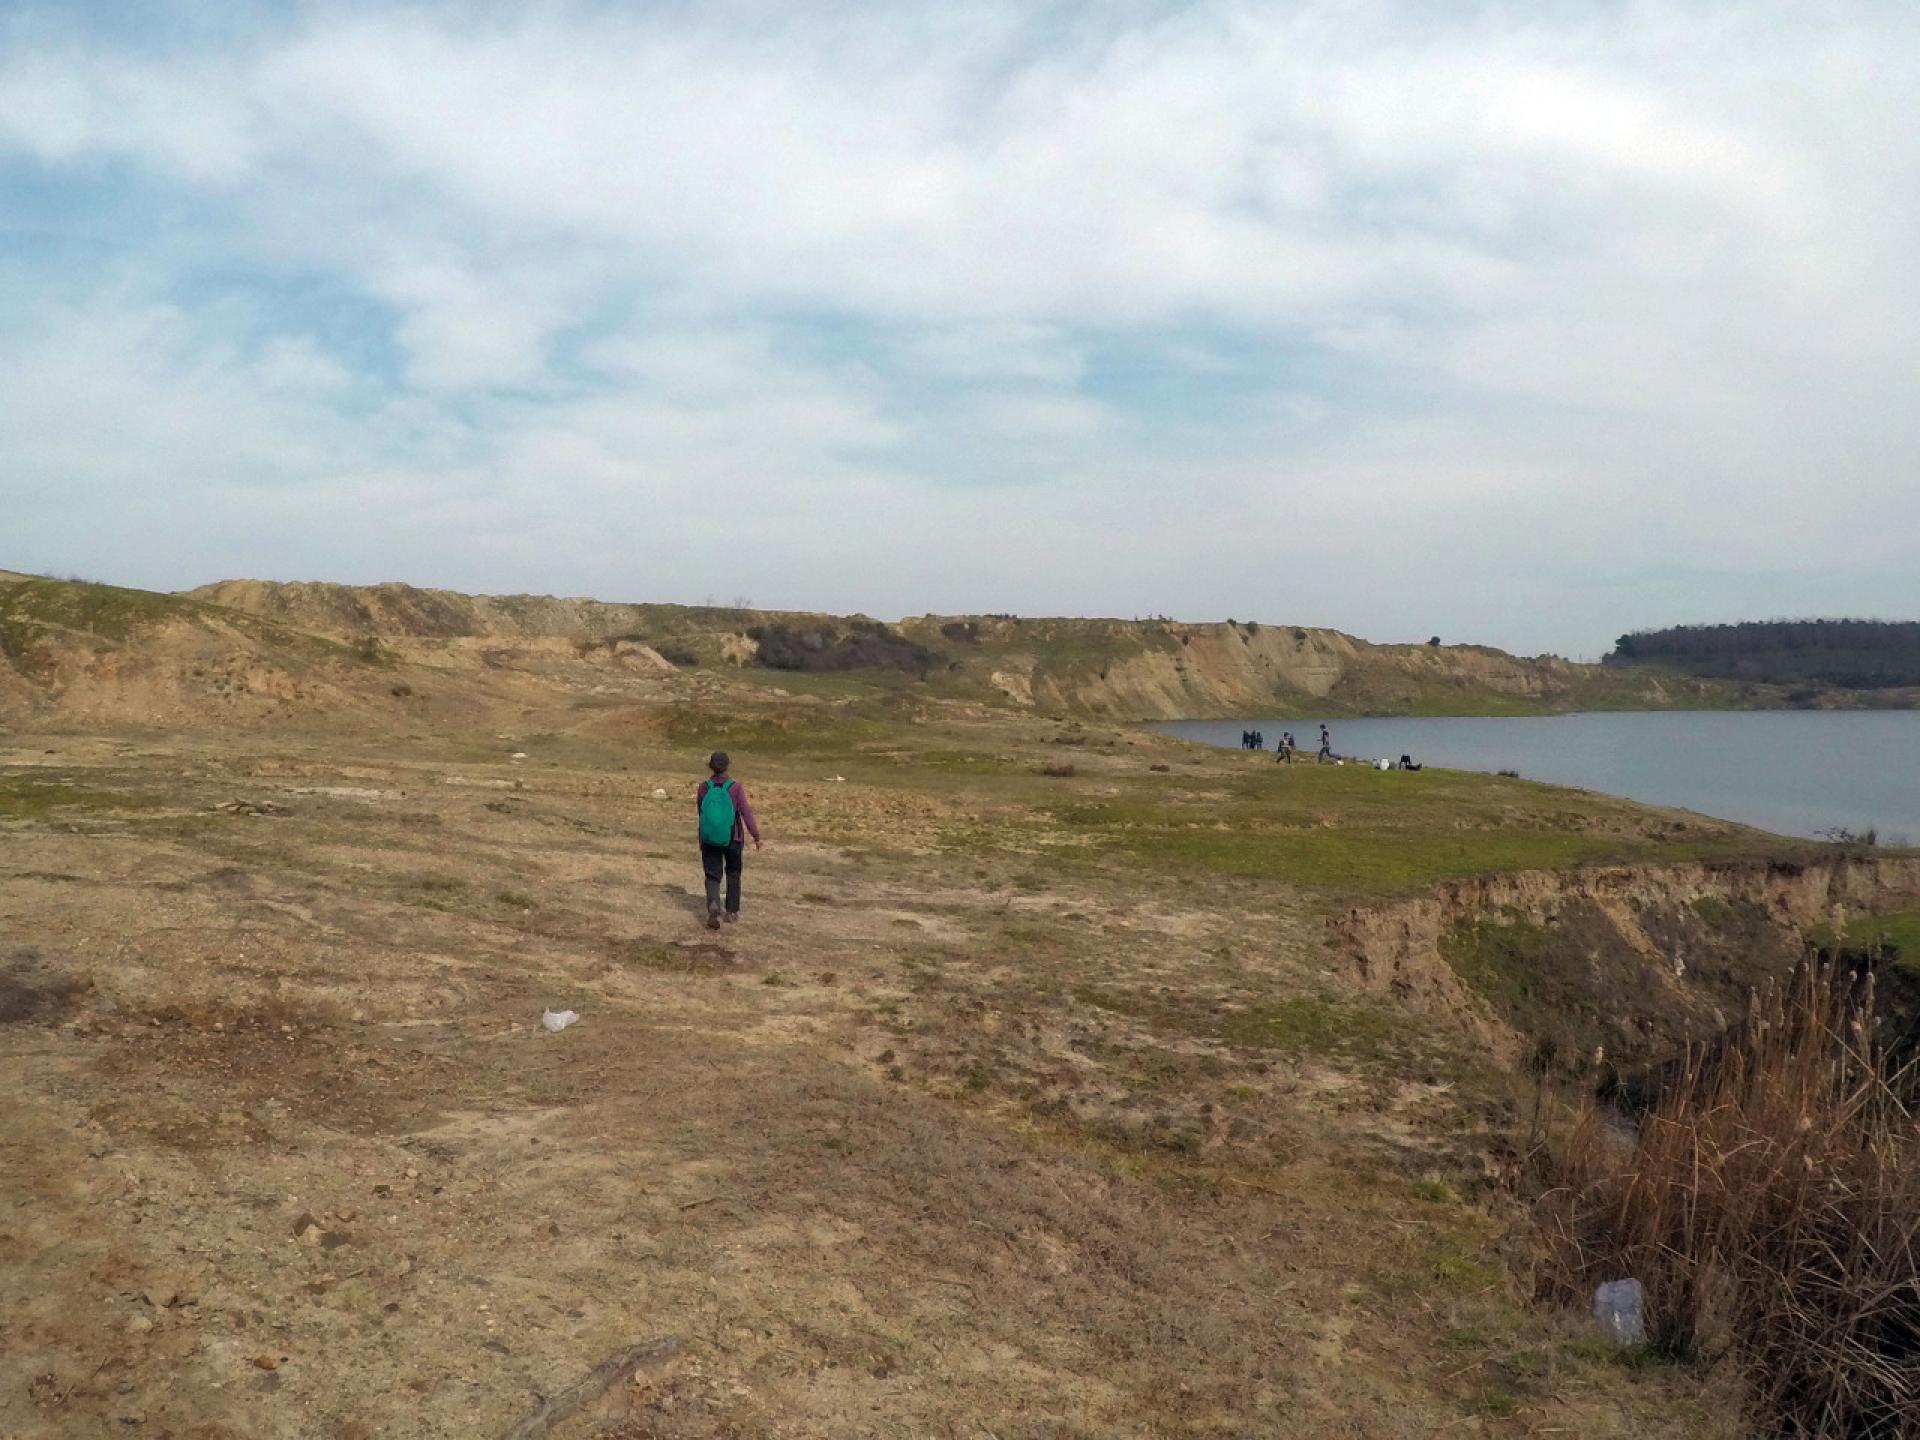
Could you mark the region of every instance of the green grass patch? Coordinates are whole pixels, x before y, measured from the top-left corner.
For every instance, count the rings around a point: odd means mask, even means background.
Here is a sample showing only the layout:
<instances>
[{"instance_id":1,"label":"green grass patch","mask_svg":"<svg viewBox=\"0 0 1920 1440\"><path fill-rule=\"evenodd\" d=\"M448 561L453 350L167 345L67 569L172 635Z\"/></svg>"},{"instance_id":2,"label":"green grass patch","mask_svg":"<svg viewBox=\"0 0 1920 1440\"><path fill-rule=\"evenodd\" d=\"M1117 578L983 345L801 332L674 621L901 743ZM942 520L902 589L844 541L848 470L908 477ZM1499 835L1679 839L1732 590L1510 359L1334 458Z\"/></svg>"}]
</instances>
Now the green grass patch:
<instances>
[{"instance_id":1,"label":"green grass patch","mask_svg":"<svg viewBox=\"0 0 1920 1440\"><path fill-rule=\"evenodd\" d=\"M725 750L739 757L849 756L858 752L860 745L881 743L894 738L898 732L862 707L845 705L795 708L718 710L699 706L676 706L666 715L665 736L673 746L700 751Z\"/></svg>"},{"instance_id":2,"label":"green grass patch","mask_svg":"<svg viewBox=\"0 0 1920 1440\"><path fill-rule=\"evenodd\" d=\"M1851 950L1890 951L1893 959L1903 968L1920 970L1920 908L1850 917L1842 931L1831 925L1819 927L1809 935L1815 943L1830 948L1846 947Z\"/></svg>"},{"instance_id":3,"label":"green grass patch","mask_svg":"<svg viewBox=\"0 0 1920 1440\"><path fill-rule=\"evenodd\" d=\"M0 656L26 660L38 639L49 632L84 636L112 644L125 644L147 628L172 618L222 626L240 632L286 661L328 662L354 658L353 647L292 629L248 612L204 604L181 596L85 581L34 578L0 587Z\"/></svg>"},{"instance_id":4,"label":"green grass patch","mask_svg":"<svg viewBox=\"0 0 1920 1440\"><path fill-rule=\"evenodd\" d=\"M877 757L898 765L946 774L965 775L1007 775L1024 773L1024 766L994 755L963 749L934 748L915 752L889 752Z\"/></svg>"},{"instance_id":5,"label":"green grass patch","mask_svg":"<svg viewBox=\"0 0 1920 1440\"><path fill-rule=\"evenodd\" d=\"M1309 886L1372 892L1396 892L1438 879L1515 869L1555 868L1601 861L1616 851L1605 841L1579 835L1494 832L1379 833L1336 828L1284 831L1262 828L1135 830L1124 837L1120 847L1153 863L1200 869L1233 877L1282 881Z\"/></svg>"},{"instance_id":6,"label":"green grass patch","mask_svg":"<svg viewBox=\"0 0 1920 1440\"><path fill-rule=\"evenodd\" d=\"M1071 990L1075 1000L1138 1020L1163 1033L1210 1040L1242 1048L1357 1059L1377 1058L1408 1030L1406 1025L1361 1002L1302 996L1248 1006L1211 1007L1190 996L1162 996L1104 986L1082 985Z\"/></svg>"},{"instance_id":7,"label":"green grass patch","mask_svg":"<svg viewBox=\"0 0 1920 1440\"><path fill-rule=\"evenodd\" d=\"M1382 1297L1399 1305L1418 1300L1431 1307L1436 1301L1459 1302L1452 1313L1472 1331L1497 1320L1499 1337L1508 1336L1519 1313L1509 1297L1506 1273L1491 1257L1482 1239L1466 1232L1434 1233L1422 1246L1398 1253L1371 1276L1371 1287ZM1486 1345L1500 1343L1489 1330Z\"/></svg>"},{"instance_id":8,"label":"green grass patch","mask_svg":"<svg viewBox=\"0 0 1920 1440\"><path fill-rule=\"evenodd\" d=\"M1308 996L1226 1014L1220 1030L1230 1042L1257 1048L1269 1048L1309 1054L1372 1054L1395 1032L1395 1022L1382 1012L1356 1001L1334 1001Z\"/></svg>"},{"instance_id":9,"label":"green grass patch","mask_svg":"<svg viewBox=\"0 0 1920 1440\"><path fill-rule=\"evenodd\" d=\"M1768 837L1694 832L1671 838L1629 802L1528 782L1454 772L1382 773L1359 766L1257 768L1229 778L1194 777L1189 788L1172 794L1140 783L1098 800L1059 799L1044 807L1052 828L1078 842L1061 853L1095 858L1117 855L1158 868L1289 883L1342 895L1400 894L1444 879L1523 869L1555 869L1588 864L1716 858L1791 848Z\"/></svg>"},{"instance_id":10,"label":"green grass patch","mask_svg":"<svg viewBox=\"0 0 1920 1440\"><path fill-rule=\"evenodd\" d=\"M1427 1252L1421 1261L1421 1267L1430 1289L1467 1294L1500 1290L1504 1284L1504 1276L1500 1270L1472 1253L1460 1241L1444 1240Z\"/></svg>"},{"instance_id":11,"label":"green grass patch","mask_svg":"<svg viewBox=\"0 0 1920 1440\"><path fill-rule=\"evenodd\" d=\"M833 700L860 699L905 691L921 684L917 677L897 670L863 669L818 672L790 671L749 665L728 668L729 677L740 683L757 685L766 689Z\"/></svg>"},{"instance_id":12,"label":"green grass patch","mask_svg":"<svg viewBox=\"0 0 1920 1440\"><path fill-rule=\"evenodd\" d=\"M19 776L0 778L0 818L32 820L44 818L58 810L104 811L151 808L160 802L150 797L122 792L94 789L67 780Z\"/></svg>"},{"instance_id":13,"label":"green grass patch","mask_svg":"<svg viewBox=\"0 0 1920 1440\"><path fill-rule=\"evenodd\" d=\"M1572 999L1576 1004L1588 998L1583 994L1563 994L1555 983L1558 966L1554 963L1555 935L1543 926L1515 917L1457 926L1442 936L1441 953L1458 975L1510 1018L1542 1010L1550 1011Z\"/></svg>"},{"instance_id":14,"label":"green grass patch","mask_svg":"<svg viewBox=\"0 0 1920 1440\"><path fill-rule=\"evenodd\" d=\"M1599 1334L1577 1336L1563 1343L1562 1350L1568 1358L1585 1364L1611 1366L1633 1371L1640 1371L1677 1364L1674 1357L1649 1344L1622 1346Z\"/></svg>"},{"instance_id":15,"label":"green grass patch","mask_svg":"<svg viewBox=\"0 0 1920 1440\"><path fill-rule=\"evenodd\" d=\"M1441 936L1440 953L1458 975L1515 1029L1541 1043L1560 1065L1579 1066L1598 1043L1614 1054L1630 1043L1622 1029L1636 1017L1666 1013L1674 1008L1656 967L1634 952L1596 916L1572 906L1553 929L1511 913L1451 928Z\"/></svg>"},{"instance_id":16,"label":"green grass patch","mask_svg":"<svg viewBox=\"0 0 1920 1440\"><path fill-rule=\"evenodd\" d=\"M466 882L456 877L431 874L412 876L403 883L402 897L406 903L428 909L444 912L453 910L457 902L466 896L468 889Z\"/></svg>"},{"instance_id":17,"label":"green grass patch","mask_svg":"<svg viewBox=\"0 0 1920 1440\"><path fill-rule=\"evenodd\" d=\"M193 603L167 594L94 583L38 578L13 585L0 593L0 647L13 654L38 628L51 627L84 633L122 643L140 629L169 617L198 609Z\"/></svg>"}]
</instances>

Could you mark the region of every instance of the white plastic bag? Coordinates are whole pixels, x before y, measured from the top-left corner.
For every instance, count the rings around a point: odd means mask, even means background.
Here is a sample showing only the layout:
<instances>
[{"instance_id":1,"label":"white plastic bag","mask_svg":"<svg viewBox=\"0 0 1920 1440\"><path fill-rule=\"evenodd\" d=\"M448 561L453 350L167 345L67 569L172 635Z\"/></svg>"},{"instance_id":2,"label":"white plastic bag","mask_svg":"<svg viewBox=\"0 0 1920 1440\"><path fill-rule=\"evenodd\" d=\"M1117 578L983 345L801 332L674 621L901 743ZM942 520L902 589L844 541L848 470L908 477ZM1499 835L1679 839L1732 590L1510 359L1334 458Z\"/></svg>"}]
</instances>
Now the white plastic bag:
<instances>
[{"instance_id":1,"label":"white plastic bag","mask_svg":"<svg viewBox=\"0 0 1920 1440\"><path fill-rule=\"evenodd\" d=\"M563 1030L580 1018L576 1012L570 1009L557 1012L549 1009L543 1012L542 1024L548 1031L555 1032Z\"/></svg>"},{"instance_id":2,"label":"white plastic bag","mask_svg":"<svg viewBox=\"0 0 1920 1440\"><path fill-rule=\"evenodd\" d=\"M1593 1315L1601 1331L1617 1345L1624 1347L1637 1346L1645 1341L1642 1288L1638 1280L1629 1278L1621 1280L1602 1283L1596 1287L1593 1300Z\"/></svg>"}]
</instances>

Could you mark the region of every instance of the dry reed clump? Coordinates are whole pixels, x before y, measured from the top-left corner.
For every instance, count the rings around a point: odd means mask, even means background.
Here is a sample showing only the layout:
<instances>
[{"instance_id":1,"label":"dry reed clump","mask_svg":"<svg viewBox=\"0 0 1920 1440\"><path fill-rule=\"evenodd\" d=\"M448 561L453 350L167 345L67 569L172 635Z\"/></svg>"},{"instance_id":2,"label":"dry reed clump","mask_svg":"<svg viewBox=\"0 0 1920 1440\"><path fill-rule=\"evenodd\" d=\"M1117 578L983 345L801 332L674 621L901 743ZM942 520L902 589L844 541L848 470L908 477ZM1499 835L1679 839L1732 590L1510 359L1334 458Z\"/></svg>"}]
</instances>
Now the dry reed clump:
<instances>
[{"instance_id":1,"label":"dry reed clump","mask_svg":"<svg viewBox=\"0 0 1920 1440\"><path fill-rule=\"evenodd\" d=\"M1920 1433L1920 1126L1900 1100L1910 1075L1895 1072L1876 1034L1873 978L1807 963L1783 986L1754 995L1745 1021L1716 1045L1688 1049L1633 1135L1617 1116L1589 1105L1541 1152L1548 1182L1536 1201L1548 1248L1548 1289L1583 1301L1596 1281L1635 1276L1645 1288L1649 1342L1677 1358L1728 1356L1745 1377L1761 1427L1777 1435L1906 1440Z\"/></svg>"}]
</instances>

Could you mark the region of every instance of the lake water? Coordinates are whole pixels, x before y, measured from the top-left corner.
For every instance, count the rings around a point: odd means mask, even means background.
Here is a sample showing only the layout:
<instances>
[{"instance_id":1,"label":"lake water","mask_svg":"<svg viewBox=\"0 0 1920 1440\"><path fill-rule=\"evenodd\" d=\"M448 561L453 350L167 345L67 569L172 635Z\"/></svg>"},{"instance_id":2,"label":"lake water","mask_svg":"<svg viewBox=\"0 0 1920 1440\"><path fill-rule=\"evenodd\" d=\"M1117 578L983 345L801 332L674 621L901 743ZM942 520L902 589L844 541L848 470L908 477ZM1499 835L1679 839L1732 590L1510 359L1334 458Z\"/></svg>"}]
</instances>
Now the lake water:
<instances>
[{"instance_id":1,"label":"lake water","mask_svg":"<svg viewBox=\"0 0 1920 1440\"><path fill-rule=\"evenodd\" d=\"M1418 763L1482 771L1515 770L1527 778L1597 790L1653 804L1680 807L1786 834L1811 837L1828 828L1877 829L1882 842L1920 840L1920 711L1787 712L1600 712L1536 718L1474 717L1329 719L1335 753L1368 759L1409 755ZM1237 748L1242 730L1262 730L1270 752L1284 729L1292 731L1312 764L1318 719L1168 722L1158 728L1186 738Z\"/></svg>"}]
</instances>

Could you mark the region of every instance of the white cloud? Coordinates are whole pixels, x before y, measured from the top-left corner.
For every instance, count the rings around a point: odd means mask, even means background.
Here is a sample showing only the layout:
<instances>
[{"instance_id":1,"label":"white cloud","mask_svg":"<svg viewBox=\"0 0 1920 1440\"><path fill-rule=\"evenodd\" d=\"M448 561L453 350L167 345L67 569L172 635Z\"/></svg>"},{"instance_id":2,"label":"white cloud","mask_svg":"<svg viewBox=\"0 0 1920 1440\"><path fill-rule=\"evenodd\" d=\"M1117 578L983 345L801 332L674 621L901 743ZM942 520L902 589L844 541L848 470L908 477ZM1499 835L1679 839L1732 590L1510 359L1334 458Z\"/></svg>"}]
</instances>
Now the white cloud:
<instances>
[{"instance_id":1,"label":"white cloud","mask_svg":"<svg viewBox=\"0 0 1920 1440\"><path fill-rule=\"evenodd\" d=\"M1081 349L1059 327L1028 322L987 321L934 326L916 331L901 348L904 359L937 374L963 380L1070 385L1082 379L1086 363Z\"/></svg>"},{"instance_id":2,"label":"white cloud","mask_svg":"<svg viewBox=\"0 0 1920 1440\"><path fill-rule=\"evenodd\" d=\"M1751 600L1726 574L1834 573L1920 537L1910 379L1920 365L1920 116L1905 78L1920 61L1920 14L1862 2L1819 12L1783 3L1433 7L1371 3L1080 7L1041 23L1022 7L779 7L312 10L239 43L160 55L48 24L0 49L0 176L29 174L27 222L72 224L47 193L138 195L92 221L133 265L23 252L12 272L89 301L6 306L0 370L33 399L0 417L0 472L39 494L26 535L49 552L91 532L45 497L125 488L184 537L165 579L263 568L263 545L303 573L414 566L420 579L578 590L619 576L625 537L676 534L723 513L789 603L1262 612L1577 649L1617 632L1630 587L1585 577L1692 566L1702 614ZM260 537L336 493L415 539L393 546L341 522L300 525L300 545ZM385 318L372 361L296 293L316 282ZM662 543L626 593L701 591L702 548ZM232 502L225 528L187 498L219 492ZM1542 564L1567 571L1556 609ZM238 273L242 298L203 301Z\"/></svg>"}]
</instances>

